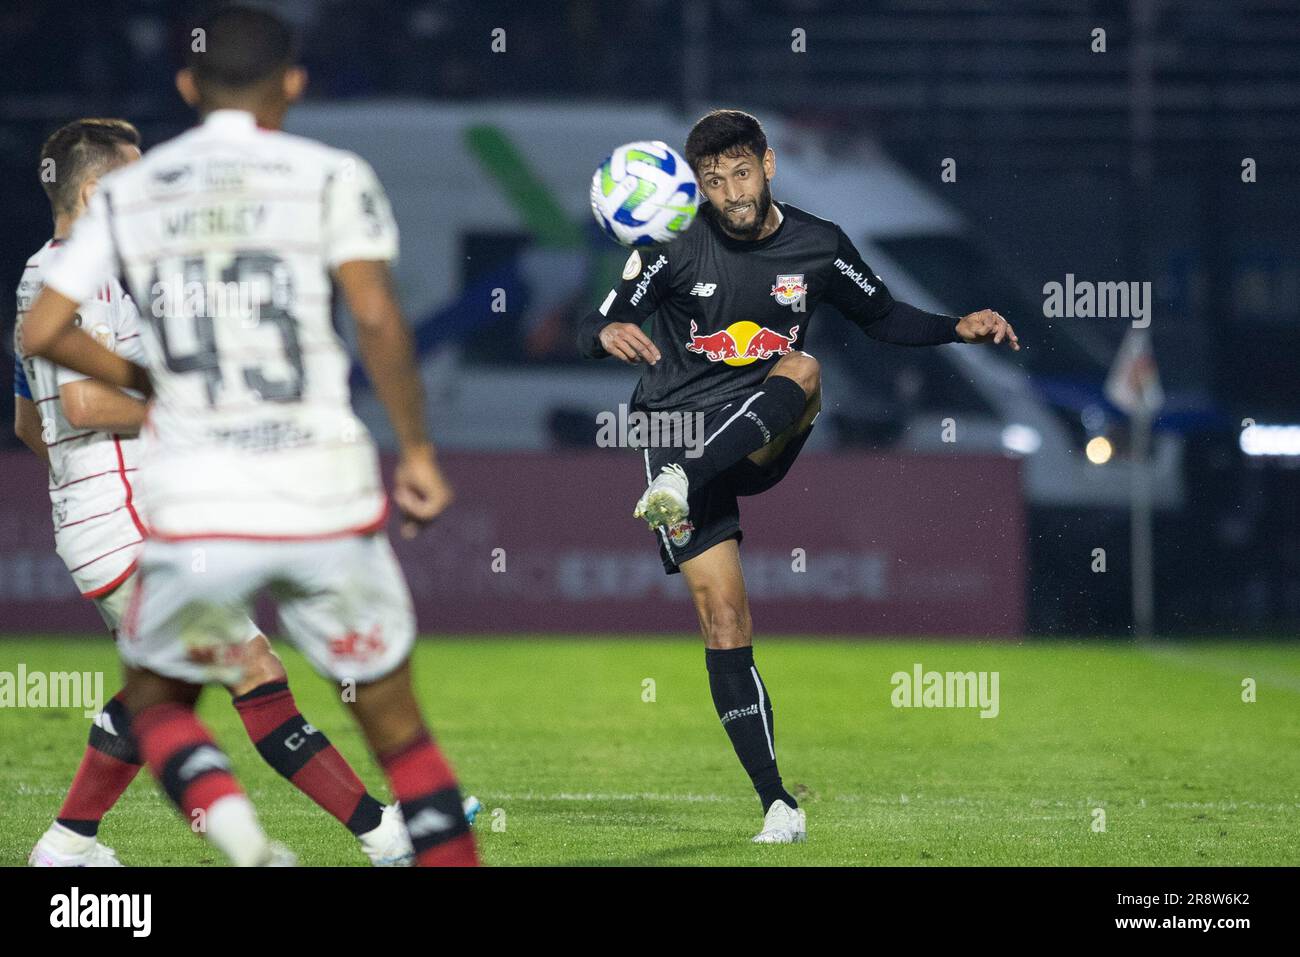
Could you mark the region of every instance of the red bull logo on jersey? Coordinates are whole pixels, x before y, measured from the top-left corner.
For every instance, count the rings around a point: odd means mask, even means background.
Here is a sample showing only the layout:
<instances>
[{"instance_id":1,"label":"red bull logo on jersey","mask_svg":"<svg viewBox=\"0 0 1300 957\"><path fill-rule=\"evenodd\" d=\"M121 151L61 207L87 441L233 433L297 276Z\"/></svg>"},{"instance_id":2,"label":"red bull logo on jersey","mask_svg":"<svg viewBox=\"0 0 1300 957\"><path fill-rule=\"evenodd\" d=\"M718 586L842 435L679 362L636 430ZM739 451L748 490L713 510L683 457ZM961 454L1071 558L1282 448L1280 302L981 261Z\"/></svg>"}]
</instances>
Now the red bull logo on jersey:
<instances>
[{"instance_id":1,"label":"red bull logo on jersey","mask_svg":"<svg viewBox=\"0 0 1300 957\"><path fill-rule=\"evenodd\" d=\"M740 366L793 352L800 326L794 326L785 334L750 321L737 322L718 332L700 335L696 321L691 320L690 339L685 345L688 351L705 356L711 362L721 361L729 365Z\"/></svg>"},{"instance_id":2,"label":"red bull logo on jersey","mask_svg":"<svg viewBox=\"0 0 1300 957\"><path fill-rule=\"evenodd\" d=\"M680 548L688 544L692 536L694 529L694 525L688 519L670 527L667 532L668 537L673 546Z\"/></svg>"},{"instance_id":3,"label":"red bull logo on jersey","mask_svg":"<svg viewBox=\"0 0 1300 957\"><path fill-rule=\"evenodd\" d=\"M772 287L771 293L780 305L792 305L800 300L809 291L803 274L777 275L776 282Z\"/></svg>"}]
</instances>

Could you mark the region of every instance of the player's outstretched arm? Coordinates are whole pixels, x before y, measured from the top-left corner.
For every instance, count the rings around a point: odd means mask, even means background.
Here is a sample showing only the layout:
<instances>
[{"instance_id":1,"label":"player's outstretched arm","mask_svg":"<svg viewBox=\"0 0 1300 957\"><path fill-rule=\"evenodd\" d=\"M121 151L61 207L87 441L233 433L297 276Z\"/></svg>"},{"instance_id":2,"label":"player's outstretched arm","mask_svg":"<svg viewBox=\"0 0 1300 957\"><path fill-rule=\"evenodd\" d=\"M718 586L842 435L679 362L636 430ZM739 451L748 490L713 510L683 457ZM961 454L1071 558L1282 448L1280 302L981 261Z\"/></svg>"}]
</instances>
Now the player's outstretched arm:
<instances>
[{"instance_id":1,"label":"player's outstretched arm","mask_svg":"<svg viewBox=\"0 0 1300 957\"><path fill-rule=\"evenodd\" d=\"M44 357L58 365L114 386L151 394L151 388L146 371L140 366L112 352L74 326L78 303L47 285L38 296L24 322L22 329L22 350L25 355Z\"/></svg>"},{"instance_id":2,"label":"player's outstretched arm","mask_svg":"<svg viewBox=\"0 0 1300 957\"><path fill-rule=\"evenodd\" d=\"M922 346L961 342L991 342L1000 344L1005 338L1015 351L1020 349L1018 340L1009 324L995 312L984 310L960 318L926 311L894 299L881 279L863 259L855 246L843 231L836 226L838 241L835 260L828 271L826 299L874 340L905 346Z\"/></svg>"},{"instance_id":3,"label":"player's outstretched arm","mask_svg":"<svg viewBox=\"0 0 1300 957\"><path fill-rule=\"evenodd\" d=\"M114 387L92 379L85 379L61 384L59 391L63 412L69 423L75 428L126 434L138 433L144 421L147 410L146 404Z\"/></svg>"},{"instance_id":4,"label":"player's outstretched arm","mask_svg":"<svg viewBox=\"0 0 1300 957\"><path fill-rule=\"evenodd\" d=\"M426 429L423 392L415 363L410 335L395 295L391 273L387 261L355 260L339 264L336 275L355 320L361 356L376 394L384 406L399 443L400 459L394 479L393 499L406 520L401 529L405 538L414 536L420 526L433 520L453 501L453 493L436 463L434 447Z\"/></svg>"}]
</instances>

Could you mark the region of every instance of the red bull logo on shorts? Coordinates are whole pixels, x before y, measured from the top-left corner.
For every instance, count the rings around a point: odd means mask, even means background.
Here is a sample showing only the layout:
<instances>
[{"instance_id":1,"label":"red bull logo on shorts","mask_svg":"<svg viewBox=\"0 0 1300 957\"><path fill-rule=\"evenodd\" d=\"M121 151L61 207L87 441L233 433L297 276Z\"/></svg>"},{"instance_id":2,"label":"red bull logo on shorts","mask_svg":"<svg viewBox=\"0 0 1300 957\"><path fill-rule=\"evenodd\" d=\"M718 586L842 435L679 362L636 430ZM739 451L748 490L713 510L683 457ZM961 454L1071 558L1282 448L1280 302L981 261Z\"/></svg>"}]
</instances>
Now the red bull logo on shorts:
<instances>
[{"instance_id":1,"label":"red bull logo on shorts","mask_svg":"<svg viewBox=\"0 0 1300 957\"><path fill-rule=\"evenodd\" d=\"M721 361L729 365L740 366L793 352L800 326L795 325L785 334L750 321L737 322L718 332L699 335L696 321L692 320L690 331L691 339L685 344L688 351L705 356L711 362Z\"/></svg>"},{"instance_id":2,"label":"red bull logo on shorts","mask_svg":"<svg viewBox=\"0 0 1300 957\"><path fill-rule=\"evenodd\" d=\"M688 544L692 536L694 530L694 526L688 519L670 527L667 532L669 539L673 546L680 548Z\"/></svg>"}]
</instances>

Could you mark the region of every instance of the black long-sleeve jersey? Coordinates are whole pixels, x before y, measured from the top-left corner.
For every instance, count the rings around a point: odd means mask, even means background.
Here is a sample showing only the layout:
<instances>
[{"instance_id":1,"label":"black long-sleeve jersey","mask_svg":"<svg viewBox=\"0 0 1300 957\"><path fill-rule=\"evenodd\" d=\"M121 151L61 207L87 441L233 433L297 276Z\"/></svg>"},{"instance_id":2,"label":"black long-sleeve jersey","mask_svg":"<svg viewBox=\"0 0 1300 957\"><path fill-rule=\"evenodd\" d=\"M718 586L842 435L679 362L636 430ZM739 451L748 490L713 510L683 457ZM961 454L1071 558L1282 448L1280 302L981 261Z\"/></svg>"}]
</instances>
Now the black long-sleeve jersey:
<instances>
[{"instance_id":1,"label":"black long-sleeve jersey","mask_svg":"<svg viewBox=\"0 0 1300 957\"><path fill-rule=\"evenodd\" d=\"M958 318L928 313L895 300L840 227L786 203L776 203L784 218L772 235L758 241L735 240L718 226L709 203L703 206L695 224L671 245L630 254L620 283L580 324L578 348L593 359L609 355L599 343L599 331L611 322L651 323L647 333L663 356L656 365L646 366L631 401L636 410L695 411L717 407L753 392L782 354L801 348L813 309L825 300L874 339L904 345L933 345L961 341L954 331Z\"/></svg>"}]
</instances>

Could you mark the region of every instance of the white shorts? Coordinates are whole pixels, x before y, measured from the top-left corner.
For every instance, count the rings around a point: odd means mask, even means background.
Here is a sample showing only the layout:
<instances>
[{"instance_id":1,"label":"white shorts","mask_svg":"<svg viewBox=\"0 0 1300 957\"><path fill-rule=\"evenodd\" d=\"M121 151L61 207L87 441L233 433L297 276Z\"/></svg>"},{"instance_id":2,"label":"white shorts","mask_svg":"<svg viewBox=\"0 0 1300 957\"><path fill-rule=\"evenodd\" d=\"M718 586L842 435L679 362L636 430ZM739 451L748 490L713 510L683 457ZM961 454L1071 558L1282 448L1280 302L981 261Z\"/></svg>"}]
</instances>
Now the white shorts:
<instances>
[{"instance_id":1,"label":"white shorts","mask_svg":"<svg viewBox=\"0 0 1300 957\"><path fill-rule=\"evenodd\" d=\"M324 540L277 542L217 539L180 542L146 541L139 559L136 586L119 633L118 646L125 663L191 683L233 683L241 677L241 655L253 600L264 588L277 601L281 629L321 674L336 680L364 683L384 677L406 660L414 642L415 626L411 595L385 533Z\"/></svg>"},{"instance_id":2,"label":"white shorts","mask_svg":"<svg viewBox=\"0 0 1300 957\"><path fill-rule=\"evenodd\" d=\"M138 568L114 590L92 600L109 630L114 636L118 637L123 617L134 591L138 577ZM247 619L245 629L245 642L262 634L260 627L251 619Z\"/></svg>"}]
</instances>

